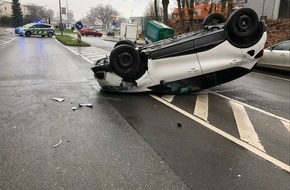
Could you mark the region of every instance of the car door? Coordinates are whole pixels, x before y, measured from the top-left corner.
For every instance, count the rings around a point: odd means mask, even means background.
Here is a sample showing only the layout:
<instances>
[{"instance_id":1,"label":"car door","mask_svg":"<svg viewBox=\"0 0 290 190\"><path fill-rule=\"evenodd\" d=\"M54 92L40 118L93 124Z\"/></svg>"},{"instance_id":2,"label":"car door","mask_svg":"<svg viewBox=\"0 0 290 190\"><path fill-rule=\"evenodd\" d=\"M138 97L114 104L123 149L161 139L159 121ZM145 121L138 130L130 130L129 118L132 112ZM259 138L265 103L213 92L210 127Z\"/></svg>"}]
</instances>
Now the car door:
<instances>
[{"instance_id":1,"label":"car door","mask_svg":"<svg viewBox=\"0 0 290 190\"><path fill-rule=\"evenodd\" d=\"M259 60L259 64L266 65L282 67L287 66L287 64L289 68L289 48L290 41L287 42L283 42L275 45L265 50L264 53L263 57Z\"/></svg>"},{"instance_id":2,"label":"car door","mask_svg":"<svg viewBox=\"0 0 290 190\"><path fill-rule=\"evenodd\" d=\"M37 34L40 35L44 35L45 31L45 25L43 24L38 24L38 29Z\"/></svg>"},{"instance_id":3,"label":"car door","mask_svg":"<svg viewBox=\"0 0 290 190\"><path fill-rule=\"evenodd\" d=\"M159 49L159 48L153 51L149 54L148 71L150 78L152 78L157 85L162 81L167 82L171 82L180 80L193 78L202 74L202 67L201 63L199 59L198 53L196 53L196 45L195 47L196 37L191 37L193 38L188 38L176 41L176 43L170 43L169 45L165 45ZM204 56L205 58L214 57L208 54ZM201 55L202 59L204 55Z\"/></svg>"},{"instance_id":4,"label":"car door","mask_svg":"<svg viewBox=\"0 0 290 190\"><path fill-rule=\"evenodd\" d=\"M290 41L288 41L284 42L283 44L281 44L280 48L283 50L279 50L284 52L281 52L280 56L284 57L285 58L284 60L283 67L288 68L289 71L290 68Z\"/></svg>"},{"instance_id":5,"label":"car door","mask_svg":"<svg viewBox=\"0 0 290 190\"><path fill-rule=\"evenodd\" d=\"M202 69L202 73L204 74L211 73L229 68L238 66L244 63L244 58L243 53L241 49L233 46L228 41L224 41L224 42L213 48L207 51L198 52L197 55Z\"/></svg>"},{"instance_id":6,"label":"car door","mask_svg":"<svg viewBox=\"0 0 290 190\"><path fill-rule=\"evenodd\" d=\"M88 29L88 34L90 35L94 35L94 30L92 29Z\"/></svg>"},{"instance_id":7,"label":"car door","mask_svg":"<svg viewBox=\"0 0 290 190\"><path fill-rule=\"evenodd\" d=\"M37 31L37 24L35 24L29 27L29 28L32 34L35 35Z\"/></svg>"}]
</instances>

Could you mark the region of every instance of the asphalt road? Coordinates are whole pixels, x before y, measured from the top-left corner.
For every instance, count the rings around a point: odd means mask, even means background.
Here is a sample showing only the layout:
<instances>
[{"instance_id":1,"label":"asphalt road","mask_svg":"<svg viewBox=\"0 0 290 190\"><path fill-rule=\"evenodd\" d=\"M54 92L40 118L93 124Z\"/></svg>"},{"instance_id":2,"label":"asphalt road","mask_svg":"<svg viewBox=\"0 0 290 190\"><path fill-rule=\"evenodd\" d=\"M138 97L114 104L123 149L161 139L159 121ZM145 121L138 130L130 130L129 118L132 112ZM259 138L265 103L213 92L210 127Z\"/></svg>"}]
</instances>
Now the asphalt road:
<instances>
[{"instance_id":1,"label":"asphalt road","mask_svg":"<svg viewBox=\"0 0 290 190\"><path fill-rule=\"evenodd\" d=\"M25 37L18 37L9 43L0 46L1 57L0 70L1 107L0 112L1 125L0 130L0 152L1 158L0 163L0 189L126 189L188 189L188 187L182 180L163 160L156 152L102 96L100 97L87 75L91 64L71 52L53 38ZM76 106L80 103L92 103L94 108L82 107L73 112L72 107ZM52 100L52 98L64 98L63 102Z\"/></svg>"},{"instance_id":2,"label":"asphalt road","mask_svg":"<svg viewBox=\"0 0 290 190\"><path fill-rule=\"evenodd\" d=\"M0 45L1 62L0 71L1 107L0 111L1 127L0 151L1 159L0 189L264 189L289 189L289 80L253 73L230 83L191 95L183 96L160 96L145 93L135 94L115 94L101 91L90 70L90 63L94 59L91 52L97 50L94 57L103 56L112 47L112 43L88 37L88 40L97 41L96 47L88 48L89 53L83 53L86 49L71 49L74 54L54 39L33 37L29 38L17 38L11 41L15 36L11 35L0 39L7 42ZM248 121L241 126L253 126L250 138L243 136L239 119L240 114ZM78 103L92 103L94 108L84 107L78 108ZM63 98L64 102L57 102L51 98ZM75 105L78 109L73 111Z\"/></svg>"}]
</instances>

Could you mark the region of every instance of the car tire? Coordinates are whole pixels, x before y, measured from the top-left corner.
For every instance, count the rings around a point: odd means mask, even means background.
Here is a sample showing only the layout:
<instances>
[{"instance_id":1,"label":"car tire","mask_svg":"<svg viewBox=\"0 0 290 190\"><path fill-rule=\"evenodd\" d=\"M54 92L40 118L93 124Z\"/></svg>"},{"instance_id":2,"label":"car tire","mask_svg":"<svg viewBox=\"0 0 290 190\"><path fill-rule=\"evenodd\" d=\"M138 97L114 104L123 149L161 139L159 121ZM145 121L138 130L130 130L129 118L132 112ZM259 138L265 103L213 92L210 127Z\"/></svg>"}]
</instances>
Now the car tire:
<instances>
[{"instance_id":1,"label":"car tire","mask_svg":"<svg viewBox=\"0 0 290 190\"><path fill-rule=\"evenodd\" d=\"M25 34L26 37L30 37L32 33L30 31L26 31Z\"/></svg>"},{"instance_id":2,"label":"car tire","mask_svg":"<svg viewBox=\"0 0 290 190\"><path fill-rule=\"evenodd\" d=\"M52 37L53 35L52 31L51 33L50 31L47 35L48 37Z\"/></svg>"},{"instance_id":3,"label":"car tire","mask_svg":"<svg viewBox=\"0 0 290 190\"><path fill-rule=\"evenodd\" d=\"M219 13L212 13L210 14L203 20L202 24L202 28L203 28L208 25L210 25L210 26L219 24L224 23L226 22L226 18L224 17L225 16Z\"/></svg>"},{"instance_id":4,"label":"car tire","mask_svg":"<svg viewBox=\"0 0 290 190\"><path fill-rule=\"evenodd\" d=\"M115 48L120 45L125 45L123 44L129 45L135 48L135 45L132 41L128 40L121 40L117 42L114 47Z\"/></svg>"},{"instance_id":5,"label":"car tire","mask_svg":"<svg viewBox=\"0 0 290 190\"><path fill-rule=\"evenodd\" d=\"M140 58L139 53L135 48L130 45L126 44L121 44L123 45L119 45L111 51L110 58L110 65L113 71L118 75L124 79L130 79L130 80L135 78L134 76L139 69L140 65Z\"/></svg>"},{"instance_id":6,"label":"car tire","mask_svg":"<svg viewBox=\"0 0 290 190\"><path fill-rule=\"evenodd\" d=\"M233 35L237 37L245 37L254 34L259 26L259 21L257 13L253 10L249 8L243 8L235 11L229 16L226 26L230 33Z\"/></svg>"}]
</instances>

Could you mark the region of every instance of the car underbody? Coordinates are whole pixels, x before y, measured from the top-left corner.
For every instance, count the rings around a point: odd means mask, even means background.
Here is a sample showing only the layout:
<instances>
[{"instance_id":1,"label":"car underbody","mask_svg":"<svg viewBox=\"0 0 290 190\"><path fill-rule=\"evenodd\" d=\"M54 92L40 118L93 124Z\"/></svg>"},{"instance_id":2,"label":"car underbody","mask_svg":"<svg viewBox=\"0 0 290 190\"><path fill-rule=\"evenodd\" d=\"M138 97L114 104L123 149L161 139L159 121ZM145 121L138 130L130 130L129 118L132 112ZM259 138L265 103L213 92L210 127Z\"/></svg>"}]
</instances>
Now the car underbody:
<instances>
[{"instance_id":1,"label":"car underbody","mask_svg":"<svg viewBox=\"0 0 290 190\"><path fill-rule=\"evenodd\" d=\"M222 84L238 78L250 72L253 68L258 60L262 55L267 36L266 27L263 21L259 21L255 12L247 7L233 12L227 20L217 13L211 14L204 20L203 29L198 31L184 34L168 39L137 47L132 42L125 40L117 42L110 55L97 61L92 67L95 77L100 85L104 90L120 92L141 92L150 91L165 94L188 94Z\"/></svg>"}]
</instances>

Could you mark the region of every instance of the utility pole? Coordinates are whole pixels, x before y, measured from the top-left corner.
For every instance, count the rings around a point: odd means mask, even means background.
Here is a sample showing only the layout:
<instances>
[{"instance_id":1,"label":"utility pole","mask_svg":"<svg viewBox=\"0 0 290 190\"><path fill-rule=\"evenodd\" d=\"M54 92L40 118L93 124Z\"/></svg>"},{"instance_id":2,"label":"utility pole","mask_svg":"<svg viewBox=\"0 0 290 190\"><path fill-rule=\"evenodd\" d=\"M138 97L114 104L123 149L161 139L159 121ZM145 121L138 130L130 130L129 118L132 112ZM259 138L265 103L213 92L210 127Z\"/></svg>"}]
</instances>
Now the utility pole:
<instances>
[{"instance_id":1,"label":"utility pole","mask_svg":"<svg viewBox=\"0 0 290 190\"><path fill-rule=\"evenodd\" d=\"M59 5L60 19L60 24L59 28L61 32L61 35L63 35L63 27L62 18L61 5L61 0L59 0Z\"/></svg>"},{"instance_id":2,"label":"utility pole","mask_svg":"<svg viewBox=\"0 0 290 190\"><path fill-rule=\"evenodd\" d=\"M262 20L265 20L264 10L265 6L265 0L263 0L262 14Z\"/></svg>"},{"instance_id":3,"label":"utility pole","mask_svg":"<svg viewBox=\"0 0 290 190\"><path fill-rule=\"evenodd\" d=\"M66 0L66 4L67 14L67 23L69 26L69 13L68 4L68 0Z\"/></svg>"}]
</instances>

